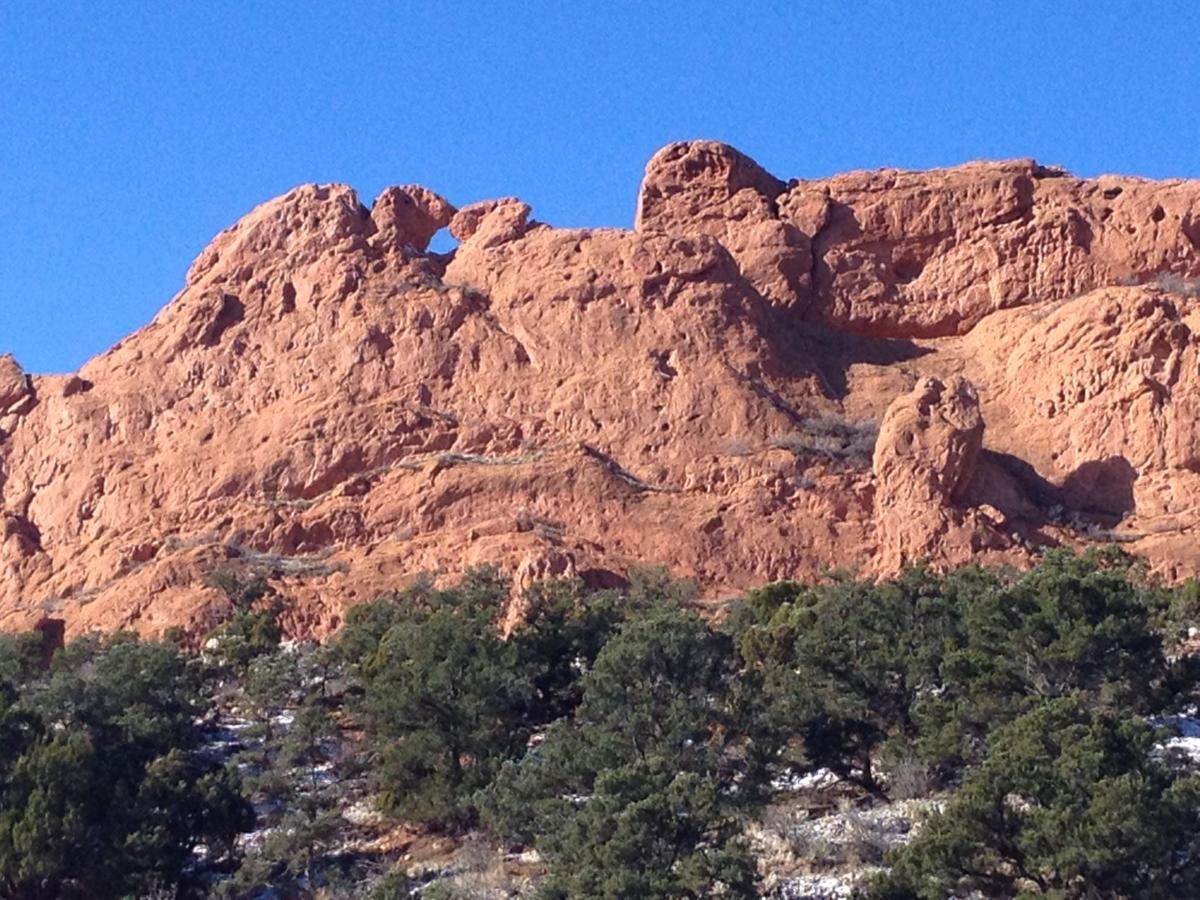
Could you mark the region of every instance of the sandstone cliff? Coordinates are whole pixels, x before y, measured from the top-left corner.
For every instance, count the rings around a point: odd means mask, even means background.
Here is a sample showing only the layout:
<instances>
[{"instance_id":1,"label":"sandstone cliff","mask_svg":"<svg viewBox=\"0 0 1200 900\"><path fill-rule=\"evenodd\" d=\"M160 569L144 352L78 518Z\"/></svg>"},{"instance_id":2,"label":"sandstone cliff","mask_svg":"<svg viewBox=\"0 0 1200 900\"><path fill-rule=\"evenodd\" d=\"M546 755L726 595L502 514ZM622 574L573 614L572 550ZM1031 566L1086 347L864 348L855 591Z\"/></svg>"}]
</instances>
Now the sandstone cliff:
<instances>
[{"instance_id":1,"label":"sandstone cliff","mask_svg":"<svg viewBox=\"0 0 1200 900\"><path fill-rule=\"evenodd\" d=\"M367 209L348 186L303 186L256 209L200 253L182 289L150 324L70 376L28 376L10 356L0 359L0 628L24 627L51 611L74 632L94 627L207 629L229 611L204 576L225 565L264 571L294 600L286 622L295 632L326 632L347 607L424 571L450 574L485 561L509 567L519 582L554 573L614 584L636 563L663 563L699 581L713 598L776 578L809 576L832 566L886 573L907 562L1026 561L1045 544L1119 538L1173 578L1200 570L1190 533L1200 521L1198 302L1187 279L1200 277L1200 184L1107 177L1088 182L1032 162L976 163L944 171L852 173L817 182L780 180L728 146L698 141L665 147L647 164L633 230L561 230L536 222L528 205L509 197L458 209L425 187L389 187ZM452 254L428 253L431 236L446 226L460 243Z\"/></svg>"}]
</instances>

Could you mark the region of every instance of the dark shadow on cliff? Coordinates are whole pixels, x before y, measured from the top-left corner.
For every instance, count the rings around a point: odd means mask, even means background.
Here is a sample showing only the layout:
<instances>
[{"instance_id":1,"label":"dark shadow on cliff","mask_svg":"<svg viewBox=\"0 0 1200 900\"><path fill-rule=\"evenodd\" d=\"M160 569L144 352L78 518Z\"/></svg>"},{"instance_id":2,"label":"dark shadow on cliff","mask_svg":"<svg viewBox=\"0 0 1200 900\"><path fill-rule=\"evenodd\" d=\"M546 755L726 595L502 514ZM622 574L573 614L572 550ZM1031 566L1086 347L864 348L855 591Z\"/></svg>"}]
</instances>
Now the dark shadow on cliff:
<instances>
[{"instance_id":1,"label":"dark shadow on cliff","mask_svg":"<svg viewBox=\"0 0 1200 900\"><path fill-rule=\"evenodd\" d=\"M1059 489L1044 477L1028 462L1014 455L985 449L981 455L979 465L970 490L973 502L990 504L1009 516L1021 518L1043 518L1047 511L1061 503Z\"/></svg>"},{"instance_id":2,"label":"dark shadow on cliff","mask_svg":"<svg viewBox=\"0 0 1200 900\"><path fill-rule=\"evenodd\" d=\"M854 365L889 366L919 358L933 352L932 348L922 346L908 339L872 338L834 330L818 323L805 322L797 328L798 339L806 350L808 361L816 373L828 398L842 400L848 393L848 371Z\"/></svg>"},{"instance_id":3,"label":"dark shadow on cliff","mask_svg":"<svg viewBox=\"0 0 1200 900\"><path fill-rule=\"evenodd\" d=\"M1122 517L1134 509L1135 503L1133 486L1138 474L1127 459L1121 456L1113 456L1104 459L1087 461L1075 469L1064 481L1061 491L1063 506L1083 512Z\"/></svg>"},{"instance_id":4,"label":"dark shadow on cliff","mask_svg":"<svg viewBox=\"0 0 1200 900\"><path fill-rule=\"evenodd\" d=\"M975 506L988 504L1003 513L1011 529L1035 544L1049 546L1059 543L1043 530L1047 525L1073 529L1084 537L1101 535L1117 525L1134 507L1133 486L1137 473L1124 457L1113 457L1085 462L1067 477L1061 486L1049 481L1025 460L1013 455L984 449L968 490L967 503Z\"/></svg>"}]
</instances>

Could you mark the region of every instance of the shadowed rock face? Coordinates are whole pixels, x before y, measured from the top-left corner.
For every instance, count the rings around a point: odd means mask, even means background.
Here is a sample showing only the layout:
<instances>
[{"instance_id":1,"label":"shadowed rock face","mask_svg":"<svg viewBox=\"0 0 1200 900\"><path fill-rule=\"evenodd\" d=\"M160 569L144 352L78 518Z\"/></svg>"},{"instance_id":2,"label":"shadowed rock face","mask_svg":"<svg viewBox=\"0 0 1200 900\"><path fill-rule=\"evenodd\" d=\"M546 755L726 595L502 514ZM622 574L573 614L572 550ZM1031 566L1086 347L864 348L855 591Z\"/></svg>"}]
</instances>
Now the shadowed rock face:
<instances>
[{"instance_id":1,"label":"shadowed rock face","mask_svg":"<svg viewBox=\"0 0 1200 900\"><path fill-rule=\"evenodd\" d=\"M65 620L69 635L91 627L207 630L229 611L204 576L225 565L270 573L291 600L285 624L296 634L326 634L347 607L427 571L450 576L473 564L498 563L523 584L543 575L572 575L611 585L636 563L663 563L698 580L713 599L775 578L808 576L833 566L885 574L908 562L1026 561L1035 545L1119 534L1172 578L1200 570L1187 536L1198 521L1197 301L1183 279L1200 276L1200 184L1107 177L1086 182L1029 162L978 163L942 171L853 173L818 182L783 182L728 146L693 141L664 148L647 165L634 230L548 228L518 199L487 200L458 209L425 187L389 188L368 208L344 185L304 186L253 211L199 254L181 291L150 324L70 376L27 376L10 356L0 360L0 628L25 628L48 616ZM451 255L428 253L429 240L444 226L461 242Z\"/></svg>"}]
</instances>

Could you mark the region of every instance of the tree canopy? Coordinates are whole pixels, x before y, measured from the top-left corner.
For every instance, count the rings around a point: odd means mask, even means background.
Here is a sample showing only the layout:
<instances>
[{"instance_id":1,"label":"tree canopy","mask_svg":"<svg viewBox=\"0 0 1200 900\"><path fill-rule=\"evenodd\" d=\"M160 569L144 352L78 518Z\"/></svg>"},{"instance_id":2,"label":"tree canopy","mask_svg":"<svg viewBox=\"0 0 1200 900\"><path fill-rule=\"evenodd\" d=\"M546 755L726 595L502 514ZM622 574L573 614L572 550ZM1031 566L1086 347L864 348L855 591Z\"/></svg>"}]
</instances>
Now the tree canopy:
<instances>
[{"instance_id":1,"label":"tree canopy","mask_svg":"<svg viewBox=\"0 0 1200 900\"><path fill-rule=\"evenodd\" d=\"M926 824L917 838L897 854L892 870L873 885L869 896L878 900L934 900L980 892L986 896L1052 896L1066 898L1172 898L1196 895L1200 888L1200 778L1175 772L1155 754L1155 730L1138 718L1088 709L1077 695L1047 701L993 733L984 760L944 809Z\"/></svg>"},{"instance_id":2,"label":"tree canopy","mask_svg":"<svg viewBox=\"0 0 1200 900\"><path fill-rule=\"evenodd\" d=\"M254 818L233 769L211 765L199 751L201 732L196 719L204 708L200 667L173 648L118 634L110 639L80 638L55 655L50 671L42 672L20 661L21 648L12 642L1 652L0 713L0 895L25 898L116 897L177 883L196 843L205 843L215 857L230 852L234 836L250 827Z\"/></svg>"}]
</instances>

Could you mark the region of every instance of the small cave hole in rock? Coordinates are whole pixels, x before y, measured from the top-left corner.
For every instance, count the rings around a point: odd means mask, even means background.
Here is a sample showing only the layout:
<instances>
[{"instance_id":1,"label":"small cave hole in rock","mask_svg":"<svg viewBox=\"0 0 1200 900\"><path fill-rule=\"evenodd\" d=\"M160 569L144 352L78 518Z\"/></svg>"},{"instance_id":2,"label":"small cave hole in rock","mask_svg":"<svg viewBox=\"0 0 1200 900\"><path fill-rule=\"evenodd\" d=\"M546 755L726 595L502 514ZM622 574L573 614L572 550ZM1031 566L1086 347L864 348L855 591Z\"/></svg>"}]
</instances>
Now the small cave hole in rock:
<instances>
[{"instance_id":1,"label":"small cave hole in rock","mask_svg":"<svg viewBox=\"0 0 1200 900\"><path fill-rule=\"evenodd\" d=\"M230 294L223 294L221 298L215 315L201 337L201 345L210 347L217 345L227 330L244 319L245 309L240 299Z\"/></svg>"},{"instance_id":2,"label":"small cave hole in rock","mask_svg":"<svg viewBox=\"0 0 1200 900\"><path fill-rule=\"evenodd\" d=\"M903 259L894 263L893 270L896 280L902 284L908 284L913 282L919 278L923 270L924 263L918 260Z\"/></svg>"}]
</instances>

